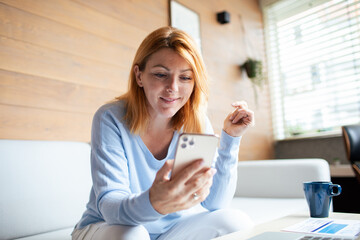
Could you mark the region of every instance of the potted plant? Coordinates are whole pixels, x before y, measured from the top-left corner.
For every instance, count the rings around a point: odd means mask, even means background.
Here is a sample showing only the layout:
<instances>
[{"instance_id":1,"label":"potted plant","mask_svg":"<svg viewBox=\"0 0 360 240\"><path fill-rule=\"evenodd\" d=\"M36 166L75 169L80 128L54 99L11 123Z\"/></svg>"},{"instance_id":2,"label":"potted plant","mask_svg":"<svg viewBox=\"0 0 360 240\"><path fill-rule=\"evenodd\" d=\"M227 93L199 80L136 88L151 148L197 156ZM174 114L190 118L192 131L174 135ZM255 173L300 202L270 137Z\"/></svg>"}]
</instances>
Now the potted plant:
<instances>
[{"instance_id":1,"label":"potted plant","mask_svg":"<svg viewBox=\"0 0 360 240\"><path fill-rule=\"evenodd\" d=\"M255 60L251 58L248 58L242 66L241 64L241 69L245 71L249 79L252 83L254 91L255 99L257 105L258 100L258 96L256 88L256 86L260 88L262 88L264 77L263 78L262 66L262 62L258 60Z\"/></svg>"}]
</instances>

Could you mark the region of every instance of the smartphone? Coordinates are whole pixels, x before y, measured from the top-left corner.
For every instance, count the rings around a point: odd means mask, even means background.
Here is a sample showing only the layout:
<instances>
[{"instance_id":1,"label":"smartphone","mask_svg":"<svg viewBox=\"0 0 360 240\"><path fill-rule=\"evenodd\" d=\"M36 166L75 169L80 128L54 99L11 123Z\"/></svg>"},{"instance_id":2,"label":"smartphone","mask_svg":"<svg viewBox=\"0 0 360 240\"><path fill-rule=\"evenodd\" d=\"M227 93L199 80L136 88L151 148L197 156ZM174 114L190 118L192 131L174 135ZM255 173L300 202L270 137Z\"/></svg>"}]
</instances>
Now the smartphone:
<instances>
[{"instance_id":1,"label":"smartphone","mask_svg":"<svg viewBox=\"0 0 360 240\"><path fill-rule=\"evenodd\" d=\"M216 150L218 145L219 139L218 135L204 134L186 133L182 133L179 137L175 154L175 158L173 168L171 174L171 178L172 178L189 164L195 160L201 159L205 162L204 166L211 167L212 162L215 156Z\"/></svg>"}]
</instances>

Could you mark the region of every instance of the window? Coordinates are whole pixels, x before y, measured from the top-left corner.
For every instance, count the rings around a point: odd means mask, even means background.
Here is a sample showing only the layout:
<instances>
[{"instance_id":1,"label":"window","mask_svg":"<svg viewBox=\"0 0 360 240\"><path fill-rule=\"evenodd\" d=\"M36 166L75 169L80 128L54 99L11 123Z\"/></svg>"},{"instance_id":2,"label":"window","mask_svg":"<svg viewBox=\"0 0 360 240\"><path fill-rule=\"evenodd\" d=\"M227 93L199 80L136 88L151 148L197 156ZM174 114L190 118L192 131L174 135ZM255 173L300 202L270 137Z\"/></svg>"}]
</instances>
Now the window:
<instances>
[{"instance_id":1,"label":"window","mask_svg":"<svg viewBox=\"0 0 360 240\"><path fill-rule=\"evenodd\" d=\"M340 126L360 123L360 0L283 0L277 1L263 0L262 5L264 16L269 79L271 90L273 112L274 134L277 139L284 139L299 136L305 137L328 133L340 132Z\"/></svg>"}]
</instances>

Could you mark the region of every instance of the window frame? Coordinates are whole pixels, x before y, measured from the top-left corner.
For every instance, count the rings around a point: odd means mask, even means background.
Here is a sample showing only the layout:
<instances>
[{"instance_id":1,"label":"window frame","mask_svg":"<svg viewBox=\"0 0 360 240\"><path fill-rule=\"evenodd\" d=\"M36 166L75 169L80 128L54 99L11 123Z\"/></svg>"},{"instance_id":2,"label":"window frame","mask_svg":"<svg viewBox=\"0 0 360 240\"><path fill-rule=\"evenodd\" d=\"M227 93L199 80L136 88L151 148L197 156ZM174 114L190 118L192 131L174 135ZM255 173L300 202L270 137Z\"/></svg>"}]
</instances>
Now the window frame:
<instances>
[{"instance_id":1,"label":"window frame","mask_svg":"<svg viewBox=\"0 0 360 240\"><path fill-rule=\"evenodd\" d=\"M275 51L279 52L279 48L275 49L271 48L270 31L269 23L267 20L268 16L267 15L266 8L283 1L281 0L261 0L260 3L263 12L264 24L265 45L267 60L268 67L267 68L267 73L269 81L270 93L271 104L272 110L272 115L273 131L275 140L282 140L301 139L334 136L341 136L341 131L340 126L334 127L334 129L330 131L321 132L315 133L311 133L295 135L290 136L286 134L286 127L284 109L284 103L278 103L280 102L284 102L284 93L279 97L275 89L279 88L282 93L284 90L284 84L278 84L282 80L273 81L274 72L282 68L278 65L280 64L279 57L277 61L277 69L273 69L274 64L275 60L270 56L272 55L271 51ZM320 5L331 0L307 0L307 3L311 1L314 5L312 7ZM291 14L294 15L302 11L306 11L312 8L309 8L301 7L296 9ZM314 69L317 68L319 67L314 65ZM311 78L317 77L312 75ZM355 74L355 76L360 76L360 75ZM280 114L281 118L278 118ZM301 1L302 3L305 1ZM312 79L309 80L313 81Z\"/></svg>"}]
</instances>

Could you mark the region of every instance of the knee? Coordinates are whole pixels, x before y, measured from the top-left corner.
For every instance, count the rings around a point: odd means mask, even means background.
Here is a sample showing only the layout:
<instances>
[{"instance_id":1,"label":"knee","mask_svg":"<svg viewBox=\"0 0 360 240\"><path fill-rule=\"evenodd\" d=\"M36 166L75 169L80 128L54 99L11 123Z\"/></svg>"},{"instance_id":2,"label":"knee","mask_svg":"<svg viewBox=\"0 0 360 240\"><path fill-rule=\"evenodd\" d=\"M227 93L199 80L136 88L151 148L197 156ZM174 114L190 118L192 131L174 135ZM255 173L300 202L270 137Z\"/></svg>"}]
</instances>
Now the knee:
<instances>
[{"instance_id":1,"label":"knee","mask_svg":"<svg viewBox=\"0 0 360 240\"><path fill-rule=\"evenodd\" d=\"M129 227L127 227L127 228L124 232L122 240L130 240L139 239L150 240L150 237L148 232L144 226L140 225L139 226Z\"/></svg>"},{"instance_id":2,"label":"knee","mask_svg":"<svg viewBox=\"0 0 360 240\"><path fill-rule=\"evenodd\" d=\"M221 209L223 210L218 210L214 212L215 215L224 230L229 233L232 232L241 231L245 230L250 229L255 225L251 218L248 215L241 211L237 209Z\"/></svg>"},{"instance_id":3,"label":"knee","mask_svg":"<svg viewBox=\"0 0 360 240\"><path fill-rule=\"evenodd\" d=\"M136 226L114 225L109 225L105 224L99 228L91 239L102 240L102 239L111 240L128 240L139 239L150 240L150 236L148 232L144 226L140 225Z\"/></svg>"}]
</instances>

